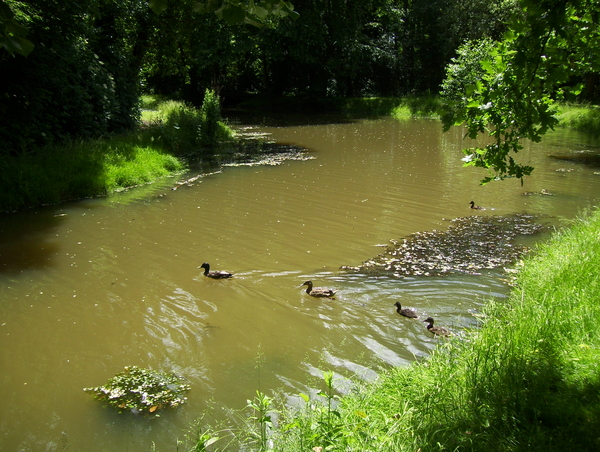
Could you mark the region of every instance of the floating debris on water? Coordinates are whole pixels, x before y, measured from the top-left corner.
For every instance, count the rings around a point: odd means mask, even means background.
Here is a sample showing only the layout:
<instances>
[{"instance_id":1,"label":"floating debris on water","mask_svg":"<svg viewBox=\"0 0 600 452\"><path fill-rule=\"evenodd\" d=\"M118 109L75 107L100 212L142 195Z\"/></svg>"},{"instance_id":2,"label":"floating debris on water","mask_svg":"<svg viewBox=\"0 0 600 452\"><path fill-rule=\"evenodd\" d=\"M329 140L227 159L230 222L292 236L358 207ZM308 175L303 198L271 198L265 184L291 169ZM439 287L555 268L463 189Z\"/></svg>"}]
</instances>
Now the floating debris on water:
<instances>
[{"instance_id":1,"label":"floating debris on water","mask_svg":"<svg viewBox=\"0 0 600 452\"><path fill-rule=\"evenodd\" d=\"M538 192L525 192L521 194L524 196L533 196L537 195L548 196L556 196L554 195L556 194L552 193L546 189L542 189Z\"/></svg>"},{"instance_id":2,"label":"floating debris on water","mask_svg":"<svg viewBox=\"0 0 600 452\"><path fill-rule=\"evenodd\" d=\"M546 230L547 226L533 222L542 216L526 214L516 214L501 216L472 216L453 219L447 231L429 231L415 233L399 241L392 240L384 252L366 261L357 267L343 266L343 270L379 276L436 276L457 273L477 274L484 269L491 269L507 265L516 261L529 251L528 247L515 244L514 240L517 235L533 235Z\"/></svg>"},{"instance_id":3,"label":"floating debris on water","mask_svg":"<svg viewBox=\"0 0 600 452\"><path fill-rule=\"evenodd\" d=\"M302 161L314 159L315 157L308 154L307 150L298 146L272 143L263 143L259 151L246 147L234 154L231 162L222 164L222 166L261 166L266 165L275 166L291 160Z\"/></svg>"}]
</instances>

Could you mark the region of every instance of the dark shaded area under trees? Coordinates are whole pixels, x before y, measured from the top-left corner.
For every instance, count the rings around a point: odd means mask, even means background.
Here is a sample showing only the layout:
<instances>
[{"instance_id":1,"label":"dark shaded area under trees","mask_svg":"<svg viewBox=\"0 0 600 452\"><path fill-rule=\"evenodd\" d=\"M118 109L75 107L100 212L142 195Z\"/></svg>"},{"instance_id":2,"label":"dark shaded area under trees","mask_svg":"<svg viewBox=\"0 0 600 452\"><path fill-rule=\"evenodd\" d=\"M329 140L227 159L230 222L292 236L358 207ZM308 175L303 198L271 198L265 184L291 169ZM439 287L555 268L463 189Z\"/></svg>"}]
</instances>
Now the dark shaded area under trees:
<instances>
[{"instance_id":1,"label":"dark shaded area under trees","mask_svg":"<svg viewBox=\"0 0 600 452\"><path fill-rule=\"evenodd\" d=\"M229 25L212 13L197 14L190 0L170 1L167 9L158 16L150 9L146 0L92 0L85 2L70 0L4 0L20 23L29 29L27 37L36 47L28 56L13 55L0 48L0 70L3 76L0 110L0 153L11 155L34 151L43 145L73 138L88 138L135 128L139 117L138 98L142 91L178 97L199 104L207 88L215 89L227 102L247 95L298 96L319 99L336 96L390 96L438 91L444 75L444 69L463 40L483 37L500 38L505 28L504 22L513 10L514 2L430 0L397 1L299 0L293 3L300 18L266 18L267 26L259 27L243 24Z\"/></svg>"},{"instance_id":2,"label":"dark shaded area under trees","mask_svg":"<svg viewBox=\"0 0 600 452\"><path fill-rule=\"evenodd\" d=\"M230 0L239 9L220 18L214 13L222 1L198 2L192 0L150 1L164 9L160 15L151 10L147 0L0 0L13 11L15 20L28 29L27 38L36 47L26 56L0 48L0 70L3 75L0 109L0 154L12 156L38 152L41 146L75 138L88 138L136 128L139 117L139 95L143 92L172 96L200 105L206 89L213 89L229 105L251 95L272 99L281 96L313 99L313 105L324 106L331 97L420 95L438 93L448 65L465 42L482 38L502 41L510 18L522 13L523 0L381 0L296 0L292 6L300 15L295 21L285 14L262 17L262 28L244 23L244 7L247 21L249 5L240 0ZM204 13L197 12L199 5L204 5Z\"/></svg>"}]
</instances>

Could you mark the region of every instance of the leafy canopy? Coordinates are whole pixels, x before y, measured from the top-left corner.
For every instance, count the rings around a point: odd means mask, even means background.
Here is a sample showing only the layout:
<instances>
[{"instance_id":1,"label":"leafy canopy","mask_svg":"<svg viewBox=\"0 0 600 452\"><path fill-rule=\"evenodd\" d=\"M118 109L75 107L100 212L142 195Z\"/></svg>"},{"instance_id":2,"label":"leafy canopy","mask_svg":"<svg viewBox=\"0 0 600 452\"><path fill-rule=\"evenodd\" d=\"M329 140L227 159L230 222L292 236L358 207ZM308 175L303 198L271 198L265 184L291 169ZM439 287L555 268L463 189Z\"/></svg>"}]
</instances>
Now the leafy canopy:
<instances>
[{"instance_id":1,"label":"leafy canopy","mask_svg":"<svg viewBox=\"0 0 600 452\"><path fill-rule=\"evenodd\" d=\"M29 31L27 27L24 26L17 21L13 12L9 6L0 0L0 30L2 30L0 34L0 47L2 47L11 54L19 54L26 56L33 50L34 46L26 37Z\"/></svg>"},{"instance_id":2,"label":"leafy canopy","mask_svg":"<svg viewBox=\"0 0 600 452\"><path fill-rule=\"evenodd\" d=\"M241 23L247 23L261 28L266 22L269 17L290 17L295 20L299 17L291 2L282 0L259 0L255 2L254 0L206 0L193 2L193 11L200 13L214 12L220 18L230 25ZM149 5L154 12L159 14L168 8L168 0L150 0Z\"/></svg>"},{"instance_id":3,"label":"leafy canopy","mask_svg":"<svg viewBox=\"0 0 600 452\"><path fill-rule=\"evenodd\" d=\"M522 179L533 171L532 167L517 162L514 156L523 148L522 139L539 142L544 134L557 124L553 101L580 94L584 86L582 82L584 75L600 71L600 0L521 0L521 10L515 17L502 42L484 47L470 46L449 66L443 94L446 104L442 118L445 131L454 125L466 124L468 137L475 139L481 134L492 136L492 142L488 145L465 149L465 166L474 166L488 169L490 174L481 183L513 177ZM462 95L457 95L457 84L448 81L456 78L464 64L471 64L468 81L462 88ZM472 58L479 64L473 69Z\"/></svg>"}]
</instances>

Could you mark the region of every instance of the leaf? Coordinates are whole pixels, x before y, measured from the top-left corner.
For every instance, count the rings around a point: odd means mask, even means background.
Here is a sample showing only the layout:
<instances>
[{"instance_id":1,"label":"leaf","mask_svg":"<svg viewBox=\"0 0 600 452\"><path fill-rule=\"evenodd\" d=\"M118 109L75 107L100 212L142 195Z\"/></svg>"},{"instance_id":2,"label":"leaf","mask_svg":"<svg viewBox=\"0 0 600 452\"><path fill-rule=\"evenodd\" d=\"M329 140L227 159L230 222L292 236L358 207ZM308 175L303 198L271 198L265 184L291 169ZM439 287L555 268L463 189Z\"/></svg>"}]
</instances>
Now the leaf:
<instances>
[{"instance_id":1,"label":"leaf","mask_svg":"<svg viewBox=\"0 0 600 452\"><path fill-rule=\"evenodd\" d=\"M34 45L29 40L16 36L5 36L4 38L0 38L0 46L4 47L8 52L13 53L17 53L26 56L34 49Z\"/></svg>"},{"instance_id":2,"label":"leaf","mask_svg":"<svg viewBox=\"0 0 600 452\"><path fill-rule=\"evenodd\" d=\"M166 10L168 5L168 0L150 0L149 2L149 6L156 14L160 14Z\"/></svg>"},{"instance_id":3,"label":"leaf","mask_svg":"<svg viewBox=\"0 0 600 452\"><path fill-rule=\"evenodd\" d=\"M233 5L229 4L230 5L225 5L217 11L221 11L221 15L219 17L223 19L227 24L232 25L243 22L246 17L246 12L241 6L237 5Z\"/></svg>"},{"instance_id":4,"label":"leaf","mask_svg":"<svg viewBox=\"0 0 600 452\"><path fill-rule=\"evenodd\" d=\"M4 23L7 31L15 35L23 38L28 34L29 30L28 28L20 24L19 24L16 20L12 19Z\"/></svg>"},{"instance_id":5,"label":"leaf","mask_svg":"<svg viewBox=\"0 0 600 452\"><path fill-rule=\"evenodd\" d=\"M152 413L156 411L158 407L156 406L152 406L149 410L150 413Z\"/></svg>"}]
</instances>

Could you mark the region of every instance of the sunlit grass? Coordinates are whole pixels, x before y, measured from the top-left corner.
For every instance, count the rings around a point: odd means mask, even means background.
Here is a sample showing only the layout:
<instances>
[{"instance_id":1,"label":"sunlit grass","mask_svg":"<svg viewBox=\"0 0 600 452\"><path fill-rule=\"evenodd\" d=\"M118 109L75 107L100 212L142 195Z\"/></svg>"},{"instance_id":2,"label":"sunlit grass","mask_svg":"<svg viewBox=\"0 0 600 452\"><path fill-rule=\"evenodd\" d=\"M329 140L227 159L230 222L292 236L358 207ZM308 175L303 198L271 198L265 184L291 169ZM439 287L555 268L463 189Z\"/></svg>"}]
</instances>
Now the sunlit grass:
<instances>
[{"instance_id":1,"label":"sunlit grass","mask_svg":"<svg viewBox=\"0 0 600 452\"><path fill-rule=\"evenodd\" d=\"M103 140L75 141L58 146L45 147L38 154L13 157L7 156L0 161L0 171L5 189L0 193L0 204L5 211L17 210L26 207L49 204L95 196L104 196L120 189L147 183L165 176L186 170L186 165L184 161L167 152L154 140L146 130L140 132L116 136Z\"/></svg>"},{"instance_id":2,"label":"sunlit grass","mask_svg":"<svg viewBox=\"0 0 600 452\"><path fill-rule=\"evenodd\" d=\"M230 142L234 135L232 129L220 120L218 98L213 95L210 99L210 108L197 109L180 101L166 100L157 96L143 96L141 100L143 123L140 128L127 133L94 140L73 141L38 149L33 152L16 156L4 156L0 161L0 211L11 211L46 204L52 204L95 196L104 196L122 189L148 183L166 176L184 171L190 158L211 154L220 142ZM209 119L205 110L213 113Z\"/></svg>"},{"instance_id":3,"label":"sunlit grass","mask_svg":"<svg viewBox=\"0 0 600 452\"><path fill-rule=\"evenodd\" d=\"M600 135L600 106L594 105L582 104L562 103L557 106L559 112L558 117L560 127L566 127L587 132L597 136Z\"/></svg>"}]
</instances>

